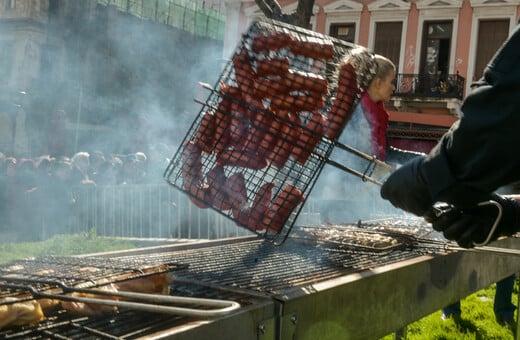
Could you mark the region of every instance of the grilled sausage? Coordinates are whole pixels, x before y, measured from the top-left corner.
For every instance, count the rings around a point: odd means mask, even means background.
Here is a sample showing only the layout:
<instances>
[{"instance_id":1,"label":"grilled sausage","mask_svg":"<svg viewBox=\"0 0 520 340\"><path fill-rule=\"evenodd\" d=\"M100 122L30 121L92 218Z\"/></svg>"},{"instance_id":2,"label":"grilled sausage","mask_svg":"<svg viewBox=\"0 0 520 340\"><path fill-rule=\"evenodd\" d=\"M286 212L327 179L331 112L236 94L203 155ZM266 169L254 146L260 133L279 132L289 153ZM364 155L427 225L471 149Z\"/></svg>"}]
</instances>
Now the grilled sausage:
<instances>
[{"instance_id":1,"label":"grilled sausage","mask_svg":"<svg viewBox=\"0 0 520 340\"><path fill-rule=\"evenodd\" d=\"M256 75L255 71L251 64L251 60L246 49L242 49L241 51L234 54L232 61L234 68L235 79L238 87L242 93L253 93L254 89L253 80Z\"/></svg>"},{"instance_id":2,"label":"grilled sausage","mask_svg":"<svg viewBox=\"0 0 520 340\"><path fill-rule=\"evenodd\" d=\"M298 163L303 164L306 162L312 152L323 135L324 130L324 126L326 123L326 119L324 115L319 112L313 112L311 118L304 129L303 128L299 139L296 143L296 145L293 149L292 156Z\"/></svg>"},{"instance_id":3,"label":"grilled sausage","mask_svg":"<svg viewBox=\"0 0 520 340\"><path fill-rule=\"evenodd\" d=\"M325 135L331 139L337 139L350 119L352 115L353 111L353 103L349 101L345 101L335 98L332 106L329 110L327 114L327 120L325 130Z\"/></svg>"},{"instance_id":4,"label":"grilled sausage","mask_svg":"<svg viewBox=\"0 0 520 340\"><path fill-rule=\"evenodd\" d=\"M262 223L265 216L266 212L269 208L272 197L272 191L274 187L274 182L267 182L262 185L255 196L252 206L250 210L249 215L250 224L254 229L255 231L264 230L268 227Z\"/></svg>"},{"instance_id":5,"label":"grilled sausage","mask_svg":"<svg viewBox=\"0 0 520 340\"><path fill-rule=\"evenodd\" d=\"M215 116L213 112L209 111L203 114L195 135L194 139L195 143L202 151L207 153L211 153L214 147L215 141L215 131L216 127L215 122Z\"/></svg>"},{"instance_id":6,"label":"grilled sausage","mask_svg":"<svg viewBox=\"0 0 520 340\"><path fill-rule=\"evenodd\" d=\"M223 150L227 148L230 142L230 136L229 127L231 123L231 116L230 114L232 101L230 97L224 97L219 104L216 111L214 112L215 118L214 150L217 154Z\"/></svg>"},{"instance_id":7,"label":"grilled sausage","mask_svg":"<svg viewBox=\"0 0 520 340\"><path fill-rule=\"evenodd\" d=\"M265 58L267 59L256 60L256 77L275 76L284 76L289 72L290 63L288 58Z\"/></svg>"},{"instance_id":8,"label":"grilled sausage","mask_svg":"<svg viewBox=\"0 0 520 340\"><path fill-rule=\"evenodd\" d=\"M293 112L310 111L314 111L323 108L324 104L323 98L319 99L315 97L306 95L298 94L293 95L291 94L282 94L273 97L270 104L274 110L284 110Z\"/></svg>"},{"instance_id":9,"label":"grilled sausage","mask_svg":"<svg viewBox=\"0 0 520 340\"><path fill-rule=\"evenodd\" d=\"M266 138L266 134L272 125L273 120L274 116L272 112L267 110L259 110L254 117L251 118L250 124L249 134L246 139L244 143L244 149L249 152L254 152L260 155L265 155L265 151L262 151L262 144ZM265 146L270 150L270 145Z\"/></svg>"},{"instance_id":10,"label":"grilled sausage","mask_svg":"<svg viewBox=\"0 0 520 340\"><path fill-rule=\"evenodd\" d=\"M182 167L181 168L181 174L184 181L189 182L202 179L202 163L201 150L194 141L190 141L185 144L181 154Z\"/></svg>"},{"instance_id":11,"label":"grilled sausage","mask_svg":"<svg viewBox=\"0 0 520 340\"><path fill-rule=\"evenodd\" d=\"M254 85L255 89L255 93L258 98L267 98L269 99L279 94L285 94L291 91L291 87L287 86L285 80L282 78L274 78L276 79L268 78L260 78L255 80L255 84Z\"/></svg>"},{"instance_id":12,"label":"grilled sausage","mask_svg":"<svg viewBox=\"0 0 520 340\"><path fill-rule=\"evenodd\" d=\"M325 133L329 138L334 139L338 138L351 117L354 109L355 102L359 94L360 90L357 83L355 70L351 63L345 63L340 66L338 85L336 96L332 105L327 114L327 120L325 128Z\"/></svg>"},{"instance_id":13,"label":"grilled sausage","mask_svg":"<svg viewBox=\"0 0 520 340\"><path fill-rule=\"evenodd\" d=\"M241 51L234 54L232 58L232 61L235 73L235 78L238 87L242 93L253 93L253 79L255 76L255 71L251 65L251 59L250 59L246 49L242 49Z\"/></svg>"},{"instance_id":14,"label":"grilled sausage","mask_svg":"<svg viewBox=\"0 0 520 340\"><path fill-rule=\"evenodd\" d=\"M292 53L296 55L300 55L311 58L316 59L321 59L326 60L333 59L334 55L334 46L332 41L325 39L316 37L306 36L298 36L298 38L291 41L289 48Z\"/></svg>"},{"instance_id":15,"label":"grilled sausage","mask_svg":"<svg viewBox=\"0 0 520 340\"><path fill-rule=\"evenodd\" d=\"M249 120L247 116L247 110L241 103L237 102L233 102L231 105L231 116L229 128L230 140L230 145L240 145L244 140L247 136L249 132L248 130Z\"/></svg>"},{"instance_id":16,"label":"grilled sausage","mask_svg":"<svg viewBox=\"0 0 520 340\"><path fill-rule=\"evenodd\" d=\"M328 81L322 76L318 74L310 72L306 72L295 70L291 70L284 76L284 84L292 90L305 91L315 92L323 94L327 93L328 85Z\"/></svg>"},{"instance_id":17,"label":"grilled sausage","mask_svg":"<svg viewBox=\"0 0 520 340\"><path fill-rule=\"evenodd\" d=\"M267 158L272 165L280 169L284 167L285 164L289 158L294 147L297 141L300 136L301 129L293 128L295 124L291 120L292 115L284 111L283 117L281 113L277 118L281 120L281 126L278 139L272 150L268 155Z\"/></svg>"},{"instance_id":18,"label":"grilled sausage","mask_svg":"<svg viewBox=\"0 0 520 340\"><path fill-rule=\"evenodd\" d=\"M195 205L201 208L208 208L206 193L207 187L203 182L201 149L192 141L186 143L183 149L181 157L183 164L181 169L181 173L183 178L183 187L187 192L190 199Z\"/></svg>"},{"instance_id":19,"label":"grilled sausage","mask_svg":"<svg viewBox=\"0 0 520 340\"><path fill-rule=\"evenodd\" d=\"M247 228L248 229L254 231L257 229L254 225L254 221L251 220L250 217L252 209L251 207L242 207L240 208L236 208L232 209L232 214L233 218L235 221L236 225Z\"/></svg>"},{"instance_id":20,"label":"grilled sausage","mask_svg":"<svg viewBox=\"0 0 520 340\"><path fill-rule=\"evenodd\" d=\"M257 170L263 169L267 166L267 162L264 156L257 153L250 152L244 149L240 148L229 148L231 149L226 149L221 152L217 154L216 161L218 165L222 165L242 167Z\"/></svg>"},{"instance_id":21,"label":"grilled sausage","mask_svg":"<svg viewBox=\"0 0 520 340\"><path fill-rule=\"evenodd\" d=\"M288 47L292 41L292 37L288 33L280 32L270 32L272 33L260 34L253 37L251 44L251 49L254 53L258 53L271 51L275 51L279 49Z\"/></svg>"},{"instance_id":22,"label":"grilled sausage","mask_svg":"<svg viewBox=\"0 0 520 340\"><path fill-rule=\"evenodd\" d=\"M278 111L276 114L272 113L271 116L271 122L267 130L262 139L258 145L258 153L266 156L270 154L275 144L277 143L283 123L283 120L276 117L279 115L288 115L287 111Z\"/></svg>"},{"instance_id":23,"label":"grilled sausage","mask_svg":"<svg viewBox=\"0 0 520 340\"><path fill-rule=\"evenodd\" d=\"M269 208L272 195L272 190L275 184L271 182L267 182L262 185L256 195L251 207L243 207L239 209L233 209L232 211L236 224L256 232L264 230L268 227L262 223L267 211Z\"/></svg>"},{"instance_id":24,"label":"grilled sausage","mask_svg":"<svg viewBox=\"0 0 520 340\"><path fill-rule=\"evenodd\" d=\"M280 232L283 227L285 222L294 209L304 198L303 193L295 186L291 185L287 185L282 188L267 211L262 222L263 226L267 226L268 231L276 232Z\"/></svg>"}]
</instances>

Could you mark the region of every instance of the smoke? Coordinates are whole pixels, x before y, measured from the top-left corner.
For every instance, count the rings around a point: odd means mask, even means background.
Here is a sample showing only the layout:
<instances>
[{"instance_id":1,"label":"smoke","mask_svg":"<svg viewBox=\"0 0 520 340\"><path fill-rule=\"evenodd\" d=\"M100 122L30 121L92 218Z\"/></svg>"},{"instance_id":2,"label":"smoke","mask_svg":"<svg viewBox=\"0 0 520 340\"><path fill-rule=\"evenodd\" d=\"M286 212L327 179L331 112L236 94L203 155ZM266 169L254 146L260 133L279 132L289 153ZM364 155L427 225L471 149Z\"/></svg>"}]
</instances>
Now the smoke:
<instances>
[{"instance_id":1,"label":"smoke","mask_svg":"<svg viewBox=\"0 0 520 340\"><path fill-rule=\"evenodd\" d=\"M100 150L106 153L120 154L146 150L147 146L162 143L173 145L179 143L181 131L185 131L197 113L198 107L193 101L199 81L211 82L219 75L222 50L222 42L194 35L190 33L164 24L138 18L99 4L93 15L70 12L65 17L50 15L47 41L41 42L42 54L42 63L38 74L34 74L26 109L29 119L27 123L31 146L29 152L33 156L47 153L47 140L52 133L49 118L56 109L63 109L67 114L67 153L71 155L78 151ZM32 46L35 38L31 38Z\"/></svg>"},{"instance_id":2,"label":"smoke","mask_svg":"<svg viewBox=\"0 0 520 340\"><path fill-rule=\"evenodd\" d=\"M33 66L14 68L10 79L20 79L20 87L28 90L24 100L26 143L26 147L15 149L17 157L36 157L46 154L56 157L72 155L80 151L100 151L106 155L125 155L143 152L150 156L160 148L163 158L166 151L171 158L201 108L193 98L204 99L204 93L197 84L201 81L214 86L222 69L222 42L194 35L167 25L138 18L118 11L111 7L99 6L90 15L85 1L76 1L63 8L56 5L63 2L51 1L46 37L29 33L24 41L25 65ZM314 209L321 214L321 222L348 223L398 212L379 197L379 187L327 164L308 199L319 202ZM41 195L24 206L15 206L16 200L11 198L13 230L23 230L13 224L23 225L29 236L32 225L40 222L21 218L43 216L51 220L60 214L63 220L70 218L66 211L67 204L72 205L68 196L61 197L52 210L48 200L52 195L44 195L41 176L36 182ZM343 134L342 142L366 152L370 134L351 122ZM140 220L151 220L160 213L168 211L168 206L152 205L157 211L140 206L135 208L135 214L140 216ZM339 162L362 171L368 164L352 156L335 153L331 156ZM162 182L162 173L167 165L163 162L153 172L156 182ZM164 204L180 206L179 211L185 210L188 205L178 200ZM125 219L113 222L117 228L129 224ZM188 222L176 216L175 223L181 226ZM0 59L0 74L6 70ZM55 190L58 185L49 185L48 190ZM12 154L9 145L3 153ZM24 186L20 194L25 190L31 190L31 186ZM88 222L86 228L97 224ZM33 213L27 215L28 206ZM5 50L0 52L0 56L5 56ZM149 215L144 215L143 210L148 210ZM20 183L28 184L25 178ZM158 197L151 192L150 197ZM75 207L82 205L77 201Z\"/></svg>"},{"instance_id":3,"label":"smoke","mask_svg":"<svg viewBox=\"0 0 520 340\"><path fill-rule=\"evenodd\" d=\"M318 202L316 209L320 214L321 222L339 224L353 223L359 220L370 220L392 216L402 216L404 212L393 207L389 202L382 199L379 194L380 186L371 182L365 181L361 178L342 169L337 168L331 165L326 165L319 177L310 198ZM364 117L362 110L358 105L339 139L339 143L346 145L364 153L370 156L371 142L371 133L368 121ZM371 161L336 147L331 154L330 158L340 164L362 174L366 174L381 182L383 179L376 168L371 174Z\"/></svg>"},{"instance_id":4,"label":"smoke","mask_svg":"<svg viewBox=\"0 0 520 340\"><path fill-rule=\"evenodd\" d=\"M198 36L162 23L138 18L109 7L99 5L91 12L89 7L90 1L59 2L50 0L48 21L43 34L26 21L27 27L14 31L7 25L2 26L0 34L10 42L0 42L0 47L14 47L6 50L1 48L0 75L5 75L8 68L11 88L27 90L22 103L14 94L0 95L0 121L7 120L3 127L14 126L15 130L25 132L11 135L8 129L0 129L7 134L0 150L5 155L37 160L47 154L57 159L70 157L79 151L100 152L108 157L115 155L123 157L143 151L152 162L156 153L163 158L150 169L152 182L164 184L162 174L166 167L166 157L171 157L201 108L193 99L199 94L199 82L215 83L222 68L222 41ZM6 178L2 178L0 191L9 201L0 212L6 223L0 226L0 230L17 232L23 238L37 238L42 228L41 221L45 219L50 229L57 224L57 217L70 224L70 214L81 205L78 197L72 197L64 192L56 196L57 183L46 183L46 173L43 169L32 175L30 181L19 172L15 183ZM25 59L17 62L18 55L14 52L7 58L7 51L21 50ZM5 102L21 104L20 111L14 111ZM58 232L71 231L59 227ZM86 223L85 229L96 225ZM135 216L142 213L136 207ZM182 225L180 216L175 222ZM25 117L23 122L15 117ZM25 7L15 9L25 11ZM121 221L123 226L129 222Z\"/></svg>"}]
</instances>

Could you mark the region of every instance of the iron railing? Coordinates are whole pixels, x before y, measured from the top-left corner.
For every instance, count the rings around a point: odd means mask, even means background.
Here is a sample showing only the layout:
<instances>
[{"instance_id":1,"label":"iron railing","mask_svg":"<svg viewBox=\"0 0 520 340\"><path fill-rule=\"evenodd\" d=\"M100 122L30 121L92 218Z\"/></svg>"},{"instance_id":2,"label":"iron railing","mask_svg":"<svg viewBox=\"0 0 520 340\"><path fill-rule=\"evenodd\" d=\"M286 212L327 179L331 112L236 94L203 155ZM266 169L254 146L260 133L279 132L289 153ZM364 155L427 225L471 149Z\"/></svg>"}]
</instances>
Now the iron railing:
<instances>
[{"instance_id":1,"label":"iron railing","mask_svg":"<svg viewBox=\"0 0 520 340\"><path fill-rule=\"evenodd\" d=\"M71 224L69 228L70 232L77 233L87 232L94 227L98 235L116 237L155 238L186 239L214 239L238 236L248 234L245 230L239 228L230 220L209 209L200 209L194 206L188 199L186 195L165 184L152 184L148 185L110 185L90 187L81 186L74 188L72 194L75 200L71 213Z\"/></svg>"},{"instance_id":2,"label":"iron railing","mask_svg":"<svg viewBox=\"0 0 520 340\"><path fill-rule=\"evenodd\" d=\"M15 207L0 214L0 231L4 232L2 241L12 242L44 240L57 234L88 234L94 231L98 236L146 239L216 239L252 235L249 231L236 225L234 221L214 210L197 208L183 192L165 183L150 184L102 185L91 186L83 185L67 188L65 192L53 192L54 187L42 185L38 190L25 192L21 195L17 195ZM315 198L309 198L300 212L296 225L319 225L323 223L338 223L353 222L345 219L345 207L350 207L350 211L366 209L371 202L346 200L326 200ZM370 207L370 220L390 215L383 208Z\"/></svg>"},{"instance_id":3,"label":"iron railing","mask_svg":"<svg viewBox=\"0 0 520 340\"><path fill-rule=\"evenodd\" d=\"M115 237L154 238L187 239L216 239L249 235L250 232L237 226L233 221L211 209L201 209L192 204L187 195L169 185L163 184L145 184L139 185L78 186L73 188L72 192L75 202L70 212L69 226L65 229L72 233L86 233L94 227L97 235ZM315 207L312 201L301 213L301 218L307 223L319 224L319 214L314 211ZM43 221L41 226L53 229L53 221ZM52 234L52 230L48 230L48 234Z\"/></svg>"},{"instance_id":4,"label":"iron railing","mask_svg":"<svg viewBox=\"0 0 520 340\"><path fill-rule=\"evenodd\" d=\"M452 74L436 76L421 74L398 74L396 81L396 89L393 95L397 97L436 98L452 98L462 100L464 95L465 80L466 79L458 74Z\"/></svg>"}]
</instances>

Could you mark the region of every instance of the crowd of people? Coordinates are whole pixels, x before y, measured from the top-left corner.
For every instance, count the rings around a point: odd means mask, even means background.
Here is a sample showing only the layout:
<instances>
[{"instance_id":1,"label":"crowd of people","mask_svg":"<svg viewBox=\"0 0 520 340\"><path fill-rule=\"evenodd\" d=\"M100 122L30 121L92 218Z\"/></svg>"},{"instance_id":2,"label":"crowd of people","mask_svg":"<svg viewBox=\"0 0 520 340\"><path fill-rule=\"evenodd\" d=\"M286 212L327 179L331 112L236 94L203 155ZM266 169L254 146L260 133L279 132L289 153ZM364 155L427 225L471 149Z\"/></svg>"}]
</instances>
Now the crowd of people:
<instances>
[{"instance_id":1,"label":"crowd of people","mask_svg":"<svg viewBox=\"0 0 520 340\"><path fill-rule=\"evenodd\" d=\"M148 153L138 152L124 155L112 154L107 154L101 151L81 151L69 156L53 157L49 155L43 155L31 158L18 158L4 154L0 152L0 193L3 203L0 207L0 230L13 232L17 234L19 240L37 240L42 238L40 231L43 223L53 224L49 234L66 232L67 222L74 207L78 202L73 189L78 186L109 186L149 184L163 183L163 173L174 150L163 143L150 147Z\"/></svg>"}]
</instances>

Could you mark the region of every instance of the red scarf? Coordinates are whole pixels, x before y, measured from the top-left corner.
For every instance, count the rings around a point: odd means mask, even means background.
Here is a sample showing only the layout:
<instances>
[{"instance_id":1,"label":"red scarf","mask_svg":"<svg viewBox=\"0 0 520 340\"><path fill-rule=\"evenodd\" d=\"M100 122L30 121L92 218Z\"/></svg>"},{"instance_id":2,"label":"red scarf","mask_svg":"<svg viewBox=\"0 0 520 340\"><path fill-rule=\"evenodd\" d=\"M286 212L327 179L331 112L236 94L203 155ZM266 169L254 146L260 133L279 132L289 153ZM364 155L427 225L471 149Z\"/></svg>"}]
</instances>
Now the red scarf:
<instances>
[{"instance_id":1,"label":"red scarf","mask_svg":"<svg viewBox=\"0 0 520 340\"><path fill-rule=\"evenodd\" d=\"M366 118L370 124L371 132L371 151L378 159L384 161L386 157L387 141L387 136L386 134L388 126L389 118L388 112L385 110L383 102L375 103L369 96L367 92L364 92L361 97L361 104Z\"/></svg>"}]
</instances>

